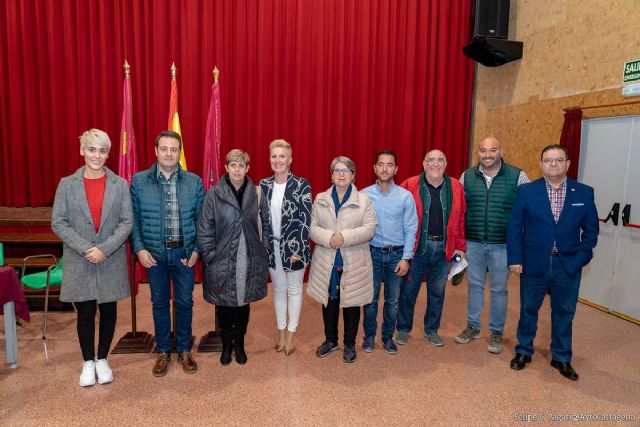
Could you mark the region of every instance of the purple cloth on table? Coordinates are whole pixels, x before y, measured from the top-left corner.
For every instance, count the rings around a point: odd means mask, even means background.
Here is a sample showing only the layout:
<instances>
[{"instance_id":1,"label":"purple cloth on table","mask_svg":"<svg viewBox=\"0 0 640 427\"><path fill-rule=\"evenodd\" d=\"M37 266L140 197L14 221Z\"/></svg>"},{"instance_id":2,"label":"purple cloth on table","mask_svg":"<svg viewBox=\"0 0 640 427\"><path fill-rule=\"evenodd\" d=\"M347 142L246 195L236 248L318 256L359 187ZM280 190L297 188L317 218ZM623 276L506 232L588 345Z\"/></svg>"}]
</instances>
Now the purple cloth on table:
<instances>
[{"instance_id":1,"label":"purple cloth on table","mask_svg":"<svg viewBox=\"0 0 640 427\"><path fill-rule=\"evenodd\" d=\"M26 321L30 321L30 316L27 303L20 283L17 275L14 269L10 267L0 267L0 315L4 314L3 307L5 303L12 301L14 302L16 316Z\"/></svg>"}]
</instances>

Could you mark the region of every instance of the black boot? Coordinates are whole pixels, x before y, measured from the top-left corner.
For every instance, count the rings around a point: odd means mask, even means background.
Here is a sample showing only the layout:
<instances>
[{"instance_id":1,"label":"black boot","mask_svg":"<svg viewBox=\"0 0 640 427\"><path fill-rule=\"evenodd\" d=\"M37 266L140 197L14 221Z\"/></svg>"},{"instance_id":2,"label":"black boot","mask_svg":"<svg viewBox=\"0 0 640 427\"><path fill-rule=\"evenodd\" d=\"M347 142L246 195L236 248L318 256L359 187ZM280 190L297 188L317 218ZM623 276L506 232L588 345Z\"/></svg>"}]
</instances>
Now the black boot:
<instances>
[{"instance_id":1,"label":"black boot","mask_svg":"<svg viewBox=\"0 0 640 427\"><path fill-rule=\"evenodd\" d=\"M233 341L225 337L222 338L223 349L220 358L220 363L224 366L228 365L230 364L232 359Z\"/></svg>"},{"instance_id":2,"label":"black boot","mask_svg":"<svg viewBox=\"0 0 640 427\"><path fill-rule=\"evenodd\" d=\"M235 358L237 363L242 365L246 364L248 359L244 347L244 334L238 334L234 340L233 345L235 353Z\"/></svg>"},{"instance_id":3,"label":"black boot","mask_svg":"<svg viewBox=\"0 0 640 427\"><path fill-rule=\"evenodd\" d=\"M231 311L229 307L220 306L216 308L216 313L218 317L218 325L223 346L222 352L220 356L220 363L224 366L231 364L233 347L233 322L231 316Z\"/></svg>"},{"instance_id":4,"label":"black boot","mask_svg":"<svg viewBox=\"0 0 640 427\"><path fill-rule=\"evenodd\" d=\"M248 303L247 305L234 308L233 313L233 335L235 358L237 363L243 365L247 363L247 355L244 346L244 340L249 319L250 310L250 306Z\"/></svg>"}]
</instances>

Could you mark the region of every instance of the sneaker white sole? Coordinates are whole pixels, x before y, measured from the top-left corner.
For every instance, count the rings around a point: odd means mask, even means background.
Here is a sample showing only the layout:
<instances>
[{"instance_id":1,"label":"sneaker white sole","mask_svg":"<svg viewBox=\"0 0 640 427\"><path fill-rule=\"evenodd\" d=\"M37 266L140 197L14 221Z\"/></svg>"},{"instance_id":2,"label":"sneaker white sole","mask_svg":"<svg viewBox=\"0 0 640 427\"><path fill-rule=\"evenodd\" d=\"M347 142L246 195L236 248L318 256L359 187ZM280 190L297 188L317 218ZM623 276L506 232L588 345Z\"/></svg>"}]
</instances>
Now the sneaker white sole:
<instances>
[{"instance_id":1,"label":"sneaker white sole","mask_svg":"<svg viewBox=\"0 0 640 427\"><path fill-rule=\"evenodd\" d=\"M427 337L428 342L433 345L437 347L443 347L444 345L444 343L442 342L435 342L428 338Z\"/></svg>"},{"instance_id":2,"label":"sneaker white sole","mask_svg":"<svg viewBox=\"0 0 640 427\"><path fill-rule=\"evenodd\" d=\"M425 338L426 338L428 342L437 347L441 347L444 346L444 341L442 341L434 342L429 335L427 335L424 331L423 334Z\"/></svg>"},{"instance_id":3,"label":"sneaker white sole","mask_svg":"<svg viewBox=\"0 0 640 427\"><path fill-rule=\"evenodd\" d=\"M473 336L466 340L461 338L458 336L454 337L454 341L459 344L466 344L472 341L472 340L481 338L481 335L477 335L479 336Z\"/></svg>"},{"instance_id":4,"label":"sneaker white sole","mask_svg":"<svg viewBox=\"0 0 640 427\"><path fill-rule=\"evenodd\" d=\"M494 354L499 354L503 351L503 347L501 348L496 348L489 346L487 350L491 353Z\"/></svg>"},{"instance_id":5,"label":"sneaker white sole","mask_svg":"<svg viewBox=\"0 0 640 427\"><path fill-rule=\"evenodd\" d=\"M98 378L98 383L102 385L111 383L112 381L113 383L113 376L110 376L112 377L105 380Z\"/></svg>"},{"instance_id":6,"label":"sneaker white sole","mask_svg":"<svg viewBox=\"0 0 640 427\"><path fill-rule=\"evenodd\" d=\"M394 340L397 345L406 345L408 342L408 335L403 338L399 339L398 339L397 335L396 338Z\"/></svg>"},{"instance_id":7,"label":"sneaker white sole","mask_svg":"<svg viewBox=\"0 0 640 427\"><path fill-rule=\"evenodd\" d=\"M93 381L84 381L84 383L81 379L79 382L79 385L82 387L88 387L92 386L96 384L96 382L95 377Z\"/></svg>"},{"instance_id":8,"label":"sneaker white sole","mask_svg":"<svg viewBox=\"0 0 640 427\"><path fill-rule=\"evenodd\" d=\"M340 348L337 346L333 348L326 353L321 355L317 353L316 354L317 357L322 358L326 357L327 356L331 353L338 350Z\"/></svg>"}]
</instances>

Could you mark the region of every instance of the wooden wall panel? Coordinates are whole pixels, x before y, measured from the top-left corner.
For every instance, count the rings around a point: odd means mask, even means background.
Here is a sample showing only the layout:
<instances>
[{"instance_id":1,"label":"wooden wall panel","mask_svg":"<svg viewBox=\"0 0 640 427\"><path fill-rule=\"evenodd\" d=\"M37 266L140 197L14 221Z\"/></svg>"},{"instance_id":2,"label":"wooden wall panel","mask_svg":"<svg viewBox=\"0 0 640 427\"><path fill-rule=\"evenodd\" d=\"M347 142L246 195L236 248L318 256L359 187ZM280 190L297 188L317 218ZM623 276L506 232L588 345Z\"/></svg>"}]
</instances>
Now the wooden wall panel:
<instances>
[{"instance_id":1,"label":"wooden wall panel","mask_svg":"<svg viewBox=\"0 0 640 427\"><path fill-rule=\"evenodd\" d=\"M640 14L637 0L601 1L597 0L511 0L510 39L524 42L523 59L497 68L488 68L478 64L471 155L472 163L477 162L477 145L486 136L493 135L504 141L507 161L522 168L534 179L540 176L538 164L539 154L544 145L558 143L563 123L563 108L574 106L593 106L632 101L621 96L623 62L640 58ZM604 117L629 114L640 114L640 104L607 108L585 109L584 118Z\"/></svg>"}]
</instances>

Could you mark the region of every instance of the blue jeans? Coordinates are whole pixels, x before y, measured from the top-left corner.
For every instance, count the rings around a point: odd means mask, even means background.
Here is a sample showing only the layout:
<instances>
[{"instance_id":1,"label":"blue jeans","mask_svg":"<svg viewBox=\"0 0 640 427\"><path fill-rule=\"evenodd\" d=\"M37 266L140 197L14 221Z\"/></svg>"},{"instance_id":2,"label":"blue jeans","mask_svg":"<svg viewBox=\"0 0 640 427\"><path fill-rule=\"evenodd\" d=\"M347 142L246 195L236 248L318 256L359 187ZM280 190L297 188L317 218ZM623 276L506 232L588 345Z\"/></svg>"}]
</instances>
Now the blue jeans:
<instances>
[{"instance_id":1,"label":"blue jeans","mask_svg":"<svg viewBox=\"0 0 640 427\"><path fill-rule=\"evenodd\" d=\"M483 309L486 275L489 271L490 299L489 328L492 333L503 334L504 327L507 311L508 297L507 284L509 275L506 244L489 244L467 241L467 248L466 257L468 264L467 268L468 280L468 324L476 329L481 329L480 318Z\"/></svg>"},{"instance_id":2,"label":"blue jeans","mask_svg":"<svg viewBox=\"0 0 640 427\"><path fill-rule=\"evenodd\" d=\"M371 254L373 265L373 280L374 294L372 303L368 304L363 307L363 326L365 337L376 335L377 325L378 303L382 279L384 279L384 294L383 321L381 331L382 340L384 341L392 336L394 331L398 312L398 304L399 292L403 277L398 276L394 271L398 263L402 259L403 247L391 252L382 252L379 248L371 247Z\"/></svg>"},{"instance_id":3,"label":"blue jeans","mask_svg":"<svg viewBox=\"0 0 640 427\"><path fill-rule=\"evenodd\" d=\"M408 333L412 330L415 304L425 272L426 270L427 294L427 307L424 319L424 334L429 335L436 333L439 328L444 302L445 288L448 271L448 263L445 256L443 241L436 242L428 240L424 253L415 255L409 272L405 279L400 292L397 330Z\"/></svg>"},{"instance_id":4,"label":"blue jeans","mask_svg":"<svg viewBox=\"0 0 640 427\"><path fill-rule=\"evenodd\" d=\"M170 314L171 280L173 284L176 317L175 333L177 352L189 351L191 346L192 326L192 317L194 278L195 269L184 266L180 260L187 257L184 248L165 249L166 261L157 260L157 265L146 270L150 285L155 331L155 336L158 352L171 352L170 333L171 323Z\"/></svg>"},{"instance_id":5,"label":"blue jeans","mask_svg":"<svg viewBox=\"0 0 640 427\"><path fill-rule=\"evenodd\" d=\"M550 257L550 270L541 277L534 277L520 274L520 294L521 308L517 334L518 342L515 351L530 356L534 353L533 343L537 329L538 313L548 289L550 290L551 319L552 328L551 345L552 360L564 362L570 362L572 357L572 322L575 314L581 277L579 273L575 278L569 277L565 271L559 257Z\"/></svg>"}]
</instances>

